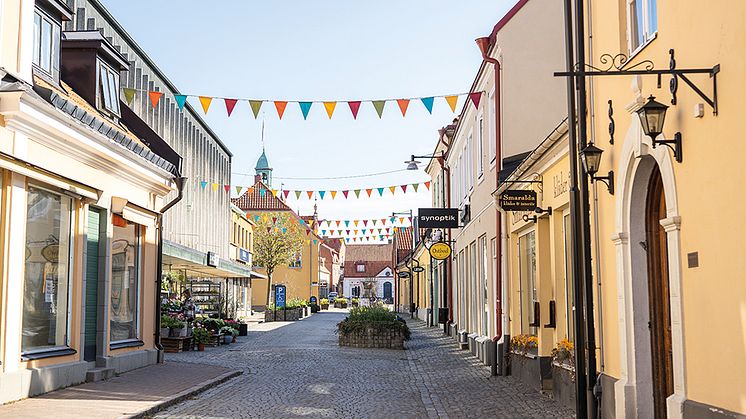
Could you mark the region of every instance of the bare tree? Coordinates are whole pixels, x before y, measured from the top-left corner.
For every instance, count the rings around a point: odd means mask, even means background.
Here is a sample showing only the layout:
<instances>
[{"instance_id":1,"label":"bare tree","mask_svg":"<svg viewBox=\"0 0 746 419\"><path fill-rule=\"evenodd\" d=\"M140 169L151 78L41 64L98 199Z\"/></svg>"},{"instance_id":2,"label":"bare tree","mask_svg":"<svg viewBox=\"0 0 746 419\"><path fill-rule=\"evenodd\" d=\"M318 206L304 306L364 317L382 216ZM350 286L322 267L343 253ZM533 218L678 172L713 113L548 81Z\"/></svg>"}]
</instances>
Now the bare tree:
<instances>
[{"instance_id":1,"label":"bare tree","mask_svg":"<svg viewBox=\"0 0 746 419\"><path fill-rule=\"evenodd\" d=\"M277 266L288 265L294 260L301 250L304 242L304 233L305 227L300 226L298 221L286 212L260 214L258 219L254 218L255 223L254 232L254 264L264 268L268 278L266 302L269 306L272 283L272 276Z\"/></svg>"}]
</instances>

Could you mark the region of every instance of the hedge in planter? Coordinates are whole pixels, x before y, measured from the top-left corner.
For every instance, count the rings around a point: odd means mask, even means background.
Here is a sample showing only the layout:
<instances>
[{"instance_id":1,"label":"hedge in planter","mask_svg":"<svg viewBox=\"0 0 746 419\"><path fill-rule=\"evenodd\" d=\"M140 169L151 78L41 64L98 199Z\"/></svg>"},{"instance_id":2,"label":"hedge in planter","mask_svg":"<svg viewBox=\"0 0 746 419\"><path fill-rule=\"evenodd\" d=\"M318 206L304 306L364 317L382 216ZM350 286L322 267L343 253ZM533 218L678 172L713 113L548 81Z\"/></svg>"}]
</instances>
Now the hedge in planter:
<instances>
[{"instance_id":1,"label":"hedge in planter","mask_svg":"<svg viewBox=\"0 0 746 419\"><path fill-rule=\"evenodd\" d=\"M337 332L340 346L347 346L369 348L381 348L404 349L404 340L410 339L410 331L405 321L385 307L375 306L353 308L348 316L341 322L337 324Z\"/></svg>"}]
</instances>

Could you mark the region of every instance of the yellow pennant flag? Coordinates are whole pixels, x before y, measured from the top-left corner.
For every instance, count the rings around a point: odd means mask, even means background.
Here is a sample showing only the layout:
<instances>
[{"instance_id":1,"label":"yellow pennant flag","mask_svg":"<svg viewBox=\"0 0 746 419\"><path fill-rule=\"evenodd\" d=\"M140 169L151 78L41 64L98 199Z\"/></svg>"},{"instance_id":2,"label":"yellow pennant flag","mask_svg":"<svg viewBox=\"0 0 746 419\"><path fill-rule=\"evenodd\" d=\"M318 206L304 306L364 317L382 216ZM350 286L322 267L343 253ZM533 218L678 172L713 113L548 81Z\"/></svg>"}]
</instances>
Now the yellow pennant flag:
<instances>
[{"instance_id":1,"label":"yellow pennant flag","mask_svg":"<svg viewBox=\"0 0 746 419\"><path fill-rule=\"evenodd\" d=\"M217 183L213 183L212 186L213 191L217 191L219 186Z\"/></svg>"},{"instance_id":2,"label":"yellow pennant flag","mask_svg":"<svg viewBox=\"0 0 746 419\"><path fill-rule=\"evenodd\" d=\"M209 108L212 100L212 97L199 96L199 100L201 104L205 114L207 114Z\"/></svg>"},{"instance_id":3,"label":"yellow pennant flag","mask_svg":"<svg viewBox=\"0 0 746 419\"><path fill-rule=\"evenodd\" d=\"M455 113L458 99L458 95L454 95L450 96L445 96L445 99L448 104L453 112Z\"/></svg>"},{"instance_id":4,"label":"yellow pennant flag","mask_svg":"<svg viewBox=\"0 0 746 419\"><path fill-rule=\"evenodd\" d=\"M330 191L330 193L332 197L332 199L335 199L337 192L338 191Z\"/></svg>"},{"instance_id":5,"label":"yellow pennant flag","mask_svg":"<svg viewBox=\"0 0 746 419\"><path fill-rule=\"evenodd\" d=\"M240 195L243 188L242 186L236 186L235 188L237 195Z\"/></svg>"},{"instance_id":6,"label":"yellow pennant flag","mask_svg":"<svg viewBox=\"0 0 746 419\"><path fill-rule=\"evenodd\" d=\"M388 188L390 189L391 192L393 196L394 193L395 195L396 186L392 186Z\"/></svg>"},{"instance_id":7,"label":"yellow pennant flag","mask_svg":"<svg viewBox=\"0 0 746 419\"><path fill-rule=\"evenodd\" d=\"M359 220L355 220L353 221L355 226L357 227L359 223Z\"/></svg>"},{"instance_id":8,"label":"yellow pennant flag","mask_svg":"<svg viewBox=\"0 0 746 419\"><path fill-rule=\"evenodd\" d=\"M273 196L276 197L277 197L278 190L274 189L272 191Z\"/></svg>"},{"instance_id":9,"label":"yellow pennant flag","mask_svg":"<svg viewBox=\"0 0 746 419\"><path fill-rule=\"evenodd\" d=\"M329 119L331 119L335 109L337 102L323 102L325 108L328 115Z\"/></svg>"}]
</instances>

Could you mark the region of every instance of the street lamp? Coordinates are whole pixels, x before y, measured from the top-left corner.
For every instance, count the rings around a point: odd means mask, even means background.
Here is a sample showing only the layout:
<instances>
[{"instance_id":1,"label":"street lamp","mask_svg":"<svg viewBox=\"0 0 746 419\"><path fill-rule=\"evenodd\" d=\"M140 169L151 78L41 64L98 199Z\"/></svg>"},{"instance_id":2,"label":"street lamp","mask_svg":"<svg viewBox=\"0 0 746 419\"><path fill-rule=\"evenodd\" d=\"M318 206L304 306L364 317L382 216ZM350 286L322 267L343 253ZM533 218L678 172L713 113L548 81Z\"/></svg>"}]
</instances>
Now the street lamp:
<instances>
[{"instance_id":1,"label":"street lamp","mask_svg":"<svg viewBox=\"0 0 746 419\"><path fill-rule=\"evenodd\" d=\"M668 106L656 101L654 96L651 95L645 105L640 108L637 112L640 119L643 130L646 135L651 138L653 148L660 144L668 147L674 152L674 156L677 162L681 163L683 159L682 146L682 137L680 132L675 133L674 139L670 140L665 139L661 140L656 139L663 133L663 129L666 113Z\"/></svg>"},{"instance_id":2,"label":"street lamp","mask_svg":"<svg viewBox=\"0 0 746 419\"><path fill-rule=\"evenodd\" d=\"M444 152L442 152L438 156L437 154L423 155L417 156L412 154L410 160L404 162L407 166L406 170L418 170L418 165L422 163L415 159L420 158L436 158L439 162L443 163L444 157Z\"/></svg>"},{"instance_id":3,"label":"street lamp","mask_svg":"<svg viewBox=\"0 0 746 419\"><path fill-rule=\"evenodd\" d=\"M607 176L595 176L599 169L601 157L603 151L597 147L592 143L590 143L580 151L580 158L583 166L590 178L591 182L600 181L607 185L608 192L612 195L614 194L614 175L613 171L609 171Z\"/></svg>"}]
</instances>

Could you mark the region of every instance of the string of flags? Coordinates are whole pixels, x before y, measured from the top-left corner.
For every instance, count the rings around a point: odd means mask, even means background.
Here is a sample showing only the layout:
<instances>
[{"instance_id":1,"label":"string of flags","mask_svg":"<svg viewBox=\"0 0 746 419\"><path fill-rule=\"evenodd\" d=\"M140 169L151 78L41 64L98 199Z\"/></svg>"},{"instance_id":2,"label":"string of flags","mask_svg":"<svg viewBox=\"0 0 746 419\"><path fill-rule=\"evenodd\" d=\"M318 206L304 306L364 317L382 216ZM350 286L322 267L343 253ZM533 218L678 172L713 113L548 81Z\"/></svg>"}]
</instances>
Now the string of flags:
<instances>
[{"instance_id":1,"label":"string of flags","mask_svg":"<svg viewBox=\"0 0 746 419\"><path fill-rule=\"evenodd\" d=\"M371 103L380 120L383 115L386 105L391 102L395 102L402 116L406 117L410 103L414 101L422 104L429 114L432 114L436 99L443 99L454 114L459 98L465 96L478 109L483 92L476 92L460 93L422 97L391 99L345 100L312 100L308 101L290 100L243 99L183 94L173 94L173 100L179 108L183 110L188 98L197 98L204 113L207 114L214 100L223 101L227 117L231 116L239 102L247 102L255 118L257 118L262 107L265 103L272 103L279 119L281 120L289 103L297 104L303 117L306 121L314 104L322 104L326 114L330 120L336 111L338 103L346 103L354 119L357 119L360 108L363 103ZM156 108L165 94L161 92L123 87L122 90L126 103L131 106L137 94L146 94L152 107Z\"/></svg>"},{"instance_id":2,"label":"string of flags","mask_svg":"<svg viewBox=\"0 0 746 419\"><path fill-rule=\"evenodd\" d=\"M348 243L358 241L363 242L388 240L396 231L397 227L384 227L376 229L329 230L321 229L321 236L326 238L343 240ZM304 227L305 233L308 237L312 231L315 235L319 233L317 226L328 220L319 221L300 219L291 221L289 225L284 222L276 215L268 214L261 215L254 215L253 220L257 222L262 218L267 222L271 217L273 225L266 227L268 233L274 230L275 232L284 234L297 232L296 226ZM314 243L314 245L318 244L318 239L310 239L306 239L306 244ZM355 236L349 236L351 232ZM393 216L391 222L394 223ZM362 232L362 236L357 235ZM347 234L346 238L343 234Z\"/></svg>"},{"instance_id":3,"label":"string of flags","mask_svg":"<svg viewBox=\"0 0 746 419\"><path fill-rule=\"evenodd\" d=\"M358 199L367 197L369 198L377 196L382 197L385 193L393 195L397 193L419 192L423 186L429 192L431 185L431 181L425 182L381 187L344 190L284 190L259 188L260 197L265 197L268 193L276 197L282 197L286 199L293 197L298 200L305 198L310 200L317 198L322 200L327 199ZM205 180L197 181L197 187L204 191L208 189L208 185L213 192L223 191L230 194L232 189L239 196L245 191L249 194L253 194L255 187L238 186L227 184L222 184Z\"/></svg>"},{"instance_id":4,"label":"string of flags","mask_svg":"<svg viewBox=\"0 0 746 419\"><path fill-rule=\"evenodd\" d=\"M378 224L382 226L388 223L395 224L397 220L401 224L405 224L405 221L412 222L412 217L383 217L385 218L354 220L319 220L319 224L326 224L328 228L336 226L338 228L344 225L345 228L348 228L352 225L355 229L359 226L367 227L370 225L374 227Z\"/></svg>"}]
</instances>

